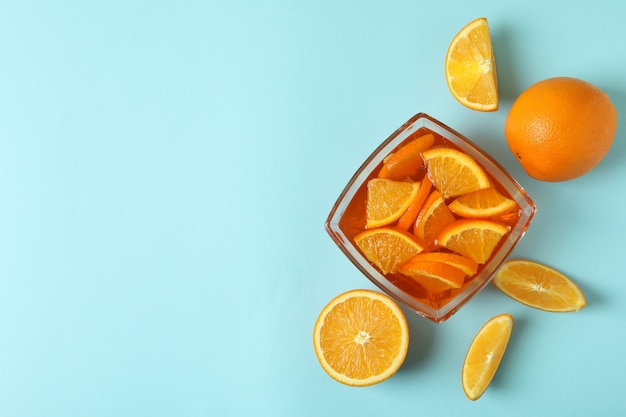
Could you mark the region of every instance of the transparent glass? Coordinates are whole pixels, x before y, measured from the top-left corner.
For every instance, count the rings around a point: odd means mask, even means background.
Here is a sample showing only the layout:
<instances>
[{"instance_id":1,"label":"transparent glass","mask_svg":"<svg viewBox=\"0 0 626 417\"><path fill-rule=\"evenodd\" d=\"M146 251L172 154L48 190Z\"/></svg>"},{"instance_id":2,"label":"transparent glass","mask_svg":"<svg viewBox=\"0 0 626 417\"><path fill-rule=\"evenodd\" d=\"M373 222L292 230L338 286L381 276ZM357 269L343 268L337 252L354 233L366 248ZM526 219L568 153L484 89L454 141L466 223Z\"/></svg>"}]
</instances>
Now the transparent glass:
<instances>
[{"instance_id":1,"label":"transparent glass","mask_svg":"<svg viewBox=\"0 0 626 417\"><path fill-rule=\"evenodd\" d=\"M437 323L444 322L487 285L500 265L504 262L519 242L533 219L536 209L534 202L520 185L499 163L483 150L468 139L439 121L424 113L419 113L410 119L381 144L366 160L353 176L344 189L332 209L325 223L325 228L333 240L353 264L374 284L397 301L419 314ZM461 288L448 291L444 294L432 294L425 290L415 292L400 284L399 277L392 274L385 275L366 259L355 244L352 237L365 226L356 226L364 216L367 181L375 176L382 165L384 158L413 137L420 129L424 129L457 147L478 162L492 178L500 189L516 201L519 207L511 225L511 229L487 261L473 278L467 280ZM351 207L360 207L356 211Z\"/></svg>"}]
</instances>

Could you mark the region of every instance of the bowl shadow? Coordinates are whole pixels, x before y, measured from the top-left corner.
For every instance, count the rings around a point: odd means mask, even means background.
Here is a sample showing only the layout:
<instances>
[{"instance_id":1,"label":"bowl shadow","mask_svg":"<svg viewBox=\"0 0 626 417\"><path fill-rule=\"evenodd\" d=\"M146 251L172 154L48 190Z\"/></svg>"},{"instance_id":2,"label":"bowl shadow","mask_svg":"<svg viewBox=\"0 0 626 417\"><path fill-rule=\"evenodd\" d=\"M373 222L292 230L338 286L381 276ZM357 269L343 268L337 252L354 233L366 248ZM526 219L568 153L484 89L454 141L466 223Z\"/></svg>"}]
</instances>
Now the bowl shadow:
<instances>
[{"instance_id":1,"label":"bowl shadow","mask_svg":"<svg viewBox=\"0 0 626 417\"><path fill-rule=\"evenodd\" d=\"M435 342L434 338L435 330L438 324L430 322L429 320L418 315L411 310L405 309L404 311L407 318L407 322L409 327L409 336L410 340L407 355L403 364L399 371L400 372L410 371L418 368L428 361L428 358L434 346Z\"/></svg>"},{"instance_id":2,"label":"bowl shadow","mask_svg":"<svg viewBox=\"0 0 626 417\"><path fill-rule=\"evenodd\" d=\"M518 68L523 68L516 61L515 49L512 44L512 35L510 27L502 26L497 26L492 29L492 35L494 54L496 58L496 63L498 82L498 92L501 105L510 106L524 89L518 82L519 77L516 72Z\"/></svg>"}]
</instances>

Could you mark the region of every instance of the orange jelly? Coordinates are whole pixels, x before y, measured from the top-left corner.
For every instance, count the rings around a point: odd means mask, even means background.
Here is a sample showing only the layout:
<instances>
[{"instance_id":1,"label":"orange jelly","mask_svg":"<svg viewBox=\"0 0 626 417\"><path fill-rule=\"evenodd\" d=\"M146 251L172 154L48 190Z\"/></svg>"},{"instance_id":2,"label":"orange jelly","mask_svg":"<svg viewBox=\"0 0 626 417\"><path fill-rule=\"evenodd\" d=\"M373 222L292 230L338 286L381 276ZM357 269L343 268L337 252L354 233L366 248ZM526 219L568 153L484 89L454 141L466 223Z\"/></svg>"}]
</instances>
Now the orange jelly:
<instances>
[{"instance_id":1,"label":"orange jelly","mask_svg":"<svg viewBox=\"0 0 626 417\"><path fill-rule=\"evenodd\" d=\"M495 271L517 244L530 224L535 212L535 205L520 185L489 155L466 138L428 115L417 114L380 145L355 174L342 193L326 221L326 228L333 240L355 265L378 287L419 314L435 322L445 321L490 281ZM504 202L501 209L493 211L479 209L478 213L466 208L468 192L461 190L454 196L451 188L430 170L425 157L433 149L451 149L461 153L460 162L467 161L476 174L476 185L469 186L480 189L491 188ZM389 217L388 223L368 228L368 183L376 178L421 184L422 196L415 195L416 207L401 208L402 216ZM378 227L389 228L407 233L417 242L415 246L421 252L413 261L404 259L392 272L383 273L376 260L359 248L358 235ZM473 237L467 248L455 246L448 230L458 226L459 230L466 224L486 225L502 234L491 244L483 237ZM436 271L441 271L443 281L412 273L415 265L434 266ZM442 213L425 235L423 220L437 203ZM462 274L457 265L451 266L438 261L453 257L446 254L460 255L464 258ZM455 179L463 174L456 172L443 172L443 176ZM445 255L422 256L429 253ZM453 204L461 196L465 199ZM424 260L427 264L417 262Z\"/></svg>"}]
</instances>

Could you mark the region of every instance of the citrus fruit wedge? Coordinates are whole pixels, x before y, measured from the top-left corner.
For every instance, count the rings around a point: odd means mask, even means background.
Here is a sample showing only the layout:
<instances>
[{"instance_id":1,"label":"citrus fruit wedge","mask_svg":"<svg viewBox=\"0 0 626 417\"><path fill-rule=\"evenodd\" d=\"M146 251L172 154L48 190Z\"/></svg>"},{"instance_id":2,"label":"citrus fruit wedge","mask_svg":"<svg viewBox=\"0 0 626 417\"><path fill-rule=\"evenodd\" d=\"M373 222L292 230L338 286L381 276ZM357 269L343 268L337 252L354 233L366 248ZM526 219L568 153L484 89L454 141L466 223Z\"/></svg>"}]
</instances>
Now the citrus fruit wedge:
<instances>
[{"instance_id":1,"label":"citrus fruit wedge","mask_svg":"<svg viewBox=\"0 0 626 417\"><path fill-rule=\"evenodd\" d=\"M465 393L468 398L474 401L480 398L491 382L500 364L504 354L512 331L514 321L512 316L508 314L503 314L494 317L487 321L474 337L468 349L462 368L462 386Z\"/></svg>"},{"instance_id":2,"label":"citrus fruit wedge","mask_svg":"<svg viewBox=\"0 0 626 417\"><path fill-rule=\"evenodd\" d=\"M432 184L428 178L426 176L420 183L420 187L415 197L403 215L399 218L397 226L400 229L407 230L414 225L419 213L423 206L425 201L429 195L432 188Z\"/></svg>"},{"instance_id":3,"label":"citrus fruit wedge","mask_svg":"<svg viewBox=\"0 0 626 417\"><path fill-rule=\"evenodd\" d=\"M450 203L448 207L453 213L466 218L475 218L496 217L508 212L518 205L515 201L503 195L495 189L491 187L465 194L460 196Z\"/></svg>"},{"instance_id":4,"label":"citrus fruit wedge","mask_svg":"<svg viewBox=\"0 0 626 417\"><path fill-rule=\"evenodd\" d=\"M423 261L413 258L408 261L399 267L399 272L412 278L429 291L436 292L440 292L452 288L460 288L464 281L466 274L460 269L447 263L435 261Z\"/></svg>"},{"instance_id":5,"label":"citrus fruit wedge","mask_svg":"<svg viewBox=\"0 0 626 417\"><path fill-rule=\"evenodd\" d=\"M445 75L447 84L454 98L463 105L471 109L481 111L494 111L498 109L498 88L496 66L487 18L478 18L469 23L455 35L448 48L445 60Z\"/></svg>"},{"instance_id":6,"label":"citrus fruit wedge","mask_svg":"<svg viewBox=\"0 0 626 417\"><path fill-rule=\"evenodd\" d=\"M445 252L425 252L416 255L408 261L411 262L425 261L436 262L442 262L450 265L462 270L467 275L473 275L477 273L478 265L474 260L458 254Z\"/></svg>"},{"instance_id":7,"label":"citrus fruit wedge","mask_svg":"<svg viewBox=\"0 0 626 417\"><path fill-rule=\"evenodd\" d=\"M439 191L433 190L424 203L423 207L416 220L414 230L415 235L422 239L425 243L431 247L435 247L435 239L438 233L447 225L455 221L455 218L445 203L443 197Z\"/></svg>"},{"instance_id":8,"label":"citrus fruit wedge","mask_svg":"<svg viewBox=\"0 0 626 417\"><path fill-rule=\"evenodd\" d=\"M392 376L404 362L408 350L409 332L406 318L399 306L386 295L371 290L352 290L337 296L324 307L316 321L313 336L314 349L322 368L335 380L350 386L367 386L382 382Z\"/></svg>"},{"instance_id":9,"label":"citrus fruit wedge","mask_svg":"<svg viewBox=\"0 0 626 417\"><path fill-rule=\"evenodd\" d=\"M378 267L383 274L396 273L399 266L417 254L424 250L425 245L410 233L394 228L378 228L361 232L354 237L355 243L369 261Z\"/></svg>"},{"instance_id":10,"label":"citrus fruit wedge","mask_svg":"<svg viewBox=\"0 0 626 417\"><path fill-rule=\"evenodd\" d=\"M545 311L556 312L577 312L586 306L586 299L579 287L566 276L552 268L536 262L525 260L511 260L504 263L496 273L493 282L496 287L505 294L517 301L528 306Z\"/></svg>"},{"instance_id":11,"label":"citrus fruit wedge","mask_svg":"<svg viewBox=\"0 0 626 417\"><path fill-rule=\"evenodd\" d=\"M382 178L396 180L404 180L412 177L416 175L423 164L421 157L421 153L431 147L434 142L434 136L431 134L426 134L404 145L385 159L383 165L378 174L378 178Z\"/></svg>"},{"instance_id":12,"label":"citrus fruit wedge","mask_svg":"<svg viewBox=\"0 0 626 417\"><path fill-rule=\"evenodd\" d=\"M490 257L492 253L504 235L508 233L509 229L507 225L495 221L478 219L460 219L444 227L437 236L436 240L438 245L446 248L471 259L480 264L484 264Z\"/></svg>"},{"instance_id":13,"label":"citrus fruit wedge","mask_svg":"<svg viewBox=\"0 0 626 417\"><path fill-rule=\"evenodd\" d=\"M366 228L373 228L387 225L394 222L400 218L408 208L418 192L419 188L419 183L402 181L397 181L375 178L368 181L367 188L366 219Z\"/></svg>"},{"instance_id":14,"label":"citrus fruit wedge","mask_svg":"<svg viewBox=\"0 0 626 417\"><path fill-rule=\"evenodd\" d=\"M488 176L479 164L469 156L457 150L450 148L433 148L421 154L426 164L428 174L435 188L439 190L445 199L457 196L478 190L490 187L490 182Z\"/></svg>"}]
</instances>

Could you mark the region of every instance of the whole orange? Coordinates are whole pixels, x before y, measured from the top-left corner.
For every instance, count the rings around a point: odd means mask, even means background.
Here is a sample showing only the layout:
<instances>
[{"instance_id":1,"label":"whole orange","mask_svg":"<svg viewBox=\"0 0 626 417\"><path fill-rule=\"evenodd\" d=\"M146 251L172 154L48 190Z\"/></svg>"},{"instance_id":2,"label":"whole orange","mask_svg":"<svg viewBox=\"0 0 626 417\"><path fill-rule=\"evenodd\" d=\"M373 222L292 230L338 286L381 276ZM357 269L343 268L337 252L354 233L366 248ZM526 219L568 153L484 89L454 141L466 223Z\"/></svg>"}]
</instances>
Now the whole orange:
<instances>
[{"instance_id":1,"label":"whole orange","mask_svg":"<svg viewBox=\"0 0 626 417\"><path fill-rule=\"evenodd\" d=\"M510 149L524 169L531 177L544 181L565 181L579 177L595 168L608 152L612 144L617 128L617 111L607 95L597 87L585 81L569 77L555 77L538 82L527 89L518 97L512 106L506 119L504 133Z\"/></svg>"}]
</instances>

